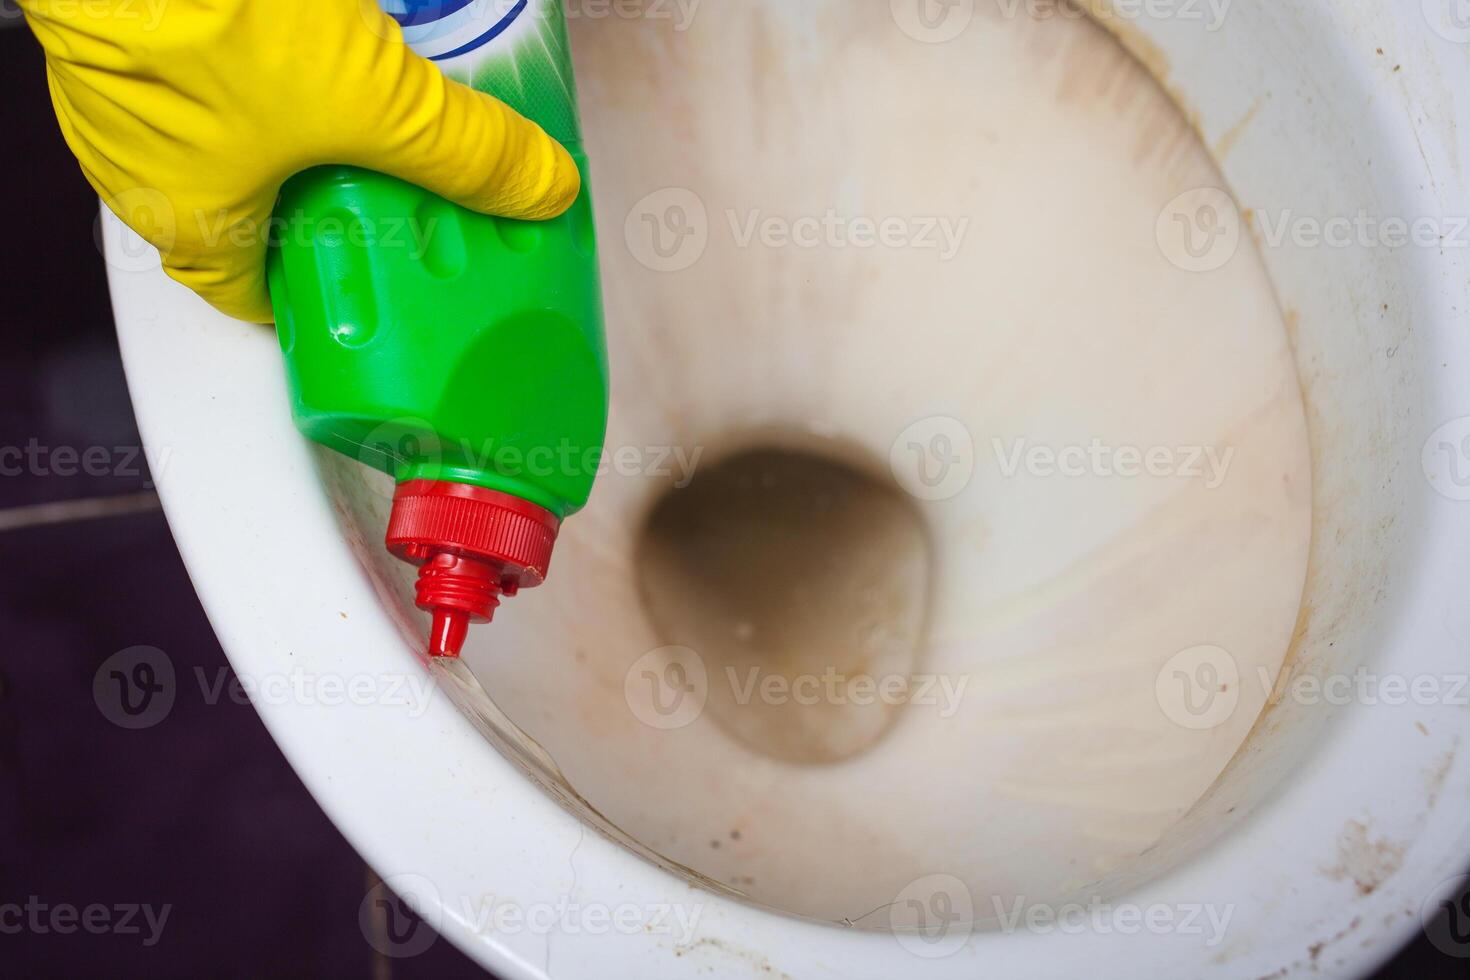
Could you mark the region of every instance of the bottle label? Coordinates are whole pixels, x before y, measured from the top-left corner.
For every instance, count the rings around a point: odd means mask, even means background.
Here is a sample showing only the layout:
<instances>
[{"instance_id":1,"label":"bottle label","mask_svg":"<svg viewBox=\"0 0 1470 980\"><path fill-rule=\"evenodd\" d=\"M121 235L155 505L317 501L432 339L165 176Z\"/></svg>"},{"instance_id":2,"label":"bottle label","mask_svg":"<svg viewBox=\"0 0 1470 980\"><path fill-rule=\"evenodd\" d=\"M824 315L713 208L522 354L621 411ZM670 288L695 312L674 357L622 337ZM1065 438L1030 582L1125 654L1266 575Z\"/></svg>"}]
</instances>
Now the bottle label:
<instances>
[{"instance_id":1,"label":"bottle label","mask_svg":"<svg viewBox=\"0 0 1470 980\"><path fill-rule=\"evenodd\" d=\"M446 74L504 101L566 143L579 139L571 61L562 0L378 0L382 7L402 28L405 41L419 54L437 63Z\"/></svg>"},{"instance_id":2,"label":"bottle label","mask_svg":"<svg viewBox=\"0 0 1470 980\"><path fill-rule=\"evenodd\" d=\"M405 39L418 53L436 62L451 63L479 55L479 61L495 52L484 49L500 40L509 45L541 11L534 9L545 5L541 0L402 0L381 0L383 8L403 27Z\"/></svg>"}]
</instances>

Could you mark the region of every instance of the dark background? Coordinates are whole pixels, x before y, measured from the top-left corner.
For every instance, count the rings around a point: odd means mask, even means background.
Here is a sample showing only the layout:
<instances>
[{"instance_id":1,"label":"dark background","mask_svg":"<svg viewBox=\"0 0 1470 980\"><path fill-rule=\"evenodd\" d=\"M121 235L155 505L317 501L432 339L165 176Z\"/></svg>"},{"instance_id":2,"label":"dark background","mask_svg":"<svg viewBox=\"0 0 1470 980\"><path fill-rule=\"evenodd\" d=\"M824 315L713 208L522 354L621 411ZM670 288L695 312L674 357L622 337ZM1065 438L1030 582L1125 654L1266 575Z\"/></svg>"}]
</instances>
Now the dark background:
<instances>
[{"instance_id":1,"label":"dark background","mask_svg":"<svg viewBox=\"0 0 1470 980\"><path fill-rule=\"evenodd\" d=\"M159 942L145 949L141 935L0 934L0 977L485 977L485 973L441 938L417 957L391 960L376 955L359 925L359 910L374 883L363 863L313 801L250 708L223 697L210 705L192 679L196 666L212 681L228 665L196 598L136 451L139 443L113 329L104 267L93 239L98 202L63 143L51 113L41 52L28 31L0 10L0 166L8 226L0 239L0 452L34 443L47 451L22 475L0 476L0 905L36 897L52 905L173 904ZM93 701L93 676L109 655L139 644L165 650L182 680L173 709L161 724L134 732L113 725ZM103 447L109 463L106 476L65 475L82 468L55 450ZM14 453L0 458L7 474L18 466Z\"/></svg>"},{"instance_id":2,"label":"dark background","mask_svg":"<svg viewBox=\"0 0 1470 980\"><path fill-rule=\"evenodd\" d=\"M93 679L104 659L141 644L165 650L182 676L201 668L210 679L228 666L190 585L136 450L139 444L113 331L104 266L93 240L97 201L66 149L51 115L40 48L9 11L0 6L0 169L9 219L0 248L0 328L0 447L103 448L110 463L106 475L66 475L76 464L51 454L22 475L0 475L0 875L0 904L37 898L52 904L171 903L172 910L156 946L143 947L143 935L0 933L0 976L224 977L331 976L387 978L485 976L443 939L416 957L391 960L375 953L358 919L375 878L310 798L250 708L223 698L213 705L185 683L166 722L132 732L110 723L93 699ZM1420 938L1381 973L1382 978L1414 978L1462 967Z\"/></svg>"}]
</instances>

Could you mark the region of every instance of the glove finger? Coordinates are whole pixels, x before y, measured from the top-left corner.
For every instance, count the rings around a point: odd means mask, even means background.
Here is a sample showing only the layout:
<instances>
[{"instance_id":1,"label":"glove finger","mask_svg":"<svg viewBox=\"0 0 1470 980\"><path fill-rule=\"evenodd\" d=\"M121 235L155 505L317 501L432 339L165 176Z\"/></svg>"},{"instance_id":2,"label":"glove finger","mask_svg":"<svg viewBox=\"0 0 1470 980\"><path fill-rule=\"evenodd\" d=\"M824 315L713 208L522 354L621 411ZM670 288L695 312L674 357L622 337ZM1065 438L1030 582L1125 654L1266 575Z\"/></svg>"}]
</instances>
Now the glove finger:
<instances>
[{"instance_id":1,"label":"glove finger","mask_svg":"<svg viewBox=\"0 0 1470 980\"><path fill-rule=\"evenodd\" d=\"M163 266L166 274L194 292L221 312L236 319L256 323L271 323L274 319L265 278L265 246L263 242L257 246L240 247L236 245L208 250L186 256L178 248L164 255Z\"/></svg>"},{"instance_id":2,"label":"glove finger","mask_svg":"<svg viewBox=\"0 0 1470 980\"><path fill-rule=\"evenodd\" d=\"M145 241L157 249L166 274L198 294L217 309L234 318L259 323L273 322L264 269L271 195L247 208L247 218L232 222L228 209L219 209L206 219L206 210L185 208L158 189L139 187L113 193L84 166L83 172L102 197L102 204Z\"/></svg>"},{"instance_id":3,"label":"glove finger","mask_svg":"<svg viewBox=\"0 0 1470 980\"><path fill-rule=\"evenodd\" d=\"M434 65L398 42L387 41L380 56L387 70L378 78L388 90L380 104L388 107L360 145L359 159L344 161L399 177L473 210L515 218L542 219L558 216L574 202L582 185L579 170L567 150L538 126L499 100L444 77Z\"/></svg>"}]
</instances>

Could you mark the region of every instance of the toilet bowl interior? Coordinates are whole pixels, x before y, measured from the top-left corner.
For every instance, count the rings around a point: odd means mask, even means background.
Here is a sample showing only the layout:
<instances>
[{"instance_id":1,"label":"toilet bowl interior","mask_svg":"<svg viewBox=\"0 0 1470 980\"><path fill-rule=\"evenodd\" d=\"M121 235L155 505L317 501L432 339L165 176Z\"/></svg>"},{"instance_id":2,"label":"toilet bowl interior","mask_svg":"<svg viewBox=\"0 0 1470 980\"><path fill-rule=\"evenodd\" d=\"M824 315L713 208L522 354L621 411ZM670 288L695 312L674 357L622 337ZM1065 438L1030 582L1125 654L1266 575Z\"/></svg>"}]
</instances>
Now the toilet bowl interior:
<instances>
[{"instance_id":1,"label":"toilet bowl interior","mask_svg":"<svg viewBox=\"0 0 1470 980\"><path fill-rule=\"evenodd\" d=\"M940 873L963 882L978 922L1017 895L1042 903L1085 892L1109 897L1186 858L1242 819L1304 755L1325 713L1271 697L1281 673L1365 658L1409 528L1386 521L1402 501L1381 477L1402 464L1394 432L1410 423L1398 366L1380 360L1399 335L1391 256L1261 251L1247 232L1223 246L1171 236L1180 217L1202 236L1231 214L1226 181L1179 107L1134 56L1093 20L980 13L963 34L938 45L913 37L883 4L753 2L705 6L684 32L651 18L573 22L599 209L614 393L605 471L589 508L566 523L547 585L512 599L472 639L464 661L514 732L505 743L575 807L667 865L786 913L880 929L915 925L890 909L915 882ZM388 493L359 466L324 456L323 471L349 534L413 643L421 633L408 573L375 546ZM1309 188L1265 164L1244 168L1240 202L1360 193L1347 184ZM1332 282L1367 263L1350 312ZM786 565L768 567L780 546L800 549Z\"/></svg>"}]
</instances>

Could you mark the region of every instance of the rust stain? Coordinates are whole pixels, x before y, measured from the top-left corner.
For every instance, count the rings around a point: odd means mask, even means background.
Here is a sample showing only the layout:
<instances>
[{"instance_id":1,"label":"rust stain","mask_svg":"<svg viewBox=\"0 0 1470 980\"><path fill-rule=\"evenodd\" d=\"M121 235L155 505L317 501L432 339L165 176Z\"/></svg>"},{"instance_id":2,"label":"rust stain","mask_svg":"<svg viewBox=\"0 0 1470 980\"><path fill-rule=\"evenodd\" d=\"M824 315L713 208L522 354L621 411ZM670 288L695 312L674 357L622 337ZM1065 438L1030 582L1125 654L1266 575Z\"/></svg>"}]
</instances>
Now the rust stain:
<instances>
[{"instance_id":1,"label":"rust stain","mask_svg":"<svg viewBox=\"0 0 1470 980\"><path fill-rule=\"evenodd\" d=\"M1289 339L1290 339L1294 348L1296 344L1301 321L1301 316L1300 312L1292 308L1287 308L1284 313L1284 319ZM1251 214L1253 218L1253 212Z\"/></svg>"},{"instance_id":2,"label":"rust stain","mask_svg":"<svg viewBox=\"0 0 1470 980\"><path fill-rule=\"evenodd\" d=\"M1077 4L1089 13L1093 19L1115 36L1123 45L1162 85L1171 72L1171 61L1160 46L1130 22L1117 15L1113 8L1113 0L1077 0Z\"/></svg>"},{"instance_id":3,"label":"rust stain","mask_svg":"<svg viewBox=\"0 0 1470 980\"><path fill-rule=\"evenodd\" d=\"M1258 98L1250 109L1220 137L1214 148L1214 154L1217 160L1224 160L1238 143L1264 104L1264 98Z\"/></svg>"},{"instance_id":4,"label":"rust stain","mask_svg":"<svg viewBox=\"0 0 1470 980\"><path fill-rule=\"evenodd\" d=\"M709 949L724 953L747 962L764 975L792 980L790 975L774 967L769 960L755 952L741 948L716 938L704 937L687 946L674 948L674 953L678 958L698 950Z\"/></svg>"},{"instance_id":5,"label":"rust stain","mask_svg":"<svg viewBox=\"0 0 1470 980\"><path fill-rule=\"evenodd\" d=\"M1338 864L1322 870L1325 876L1334 881L1352 880L1361 896L1371 895L1401 867L1405 849L1404 845L1395 843L1385 838L1370 839L1370 827L1361 821L1349 820L1338 837Z\"/></svg>"},{"instance_id":6,"label":"rust stain","mask_svg":"<svg viewBox=\"0 0 1470 980\"><path fill-rule=\"evenodd\" d=\"M1428 808L1432 808L1436 805L1448 775L1456 759L1460 742L1458 735L1449 749L1427 775L1426 782L1426 792ZM1426 734L1428 733L1419 722L1415 724Z\"/></svg>"},{"instance_id":7,"label":"rust stain","mask_svg":"<svg viewBox=\"0 0 1470 980\"><path fill-rule=\"evenodd\" d=\"M1314 966L1325 948L1351 935L1360 925L1362 920L1358 917L1354 917L1348 926L1331 937L1317 942L1308 947L1310 959Z\"/></svg>"}]
</instances>

